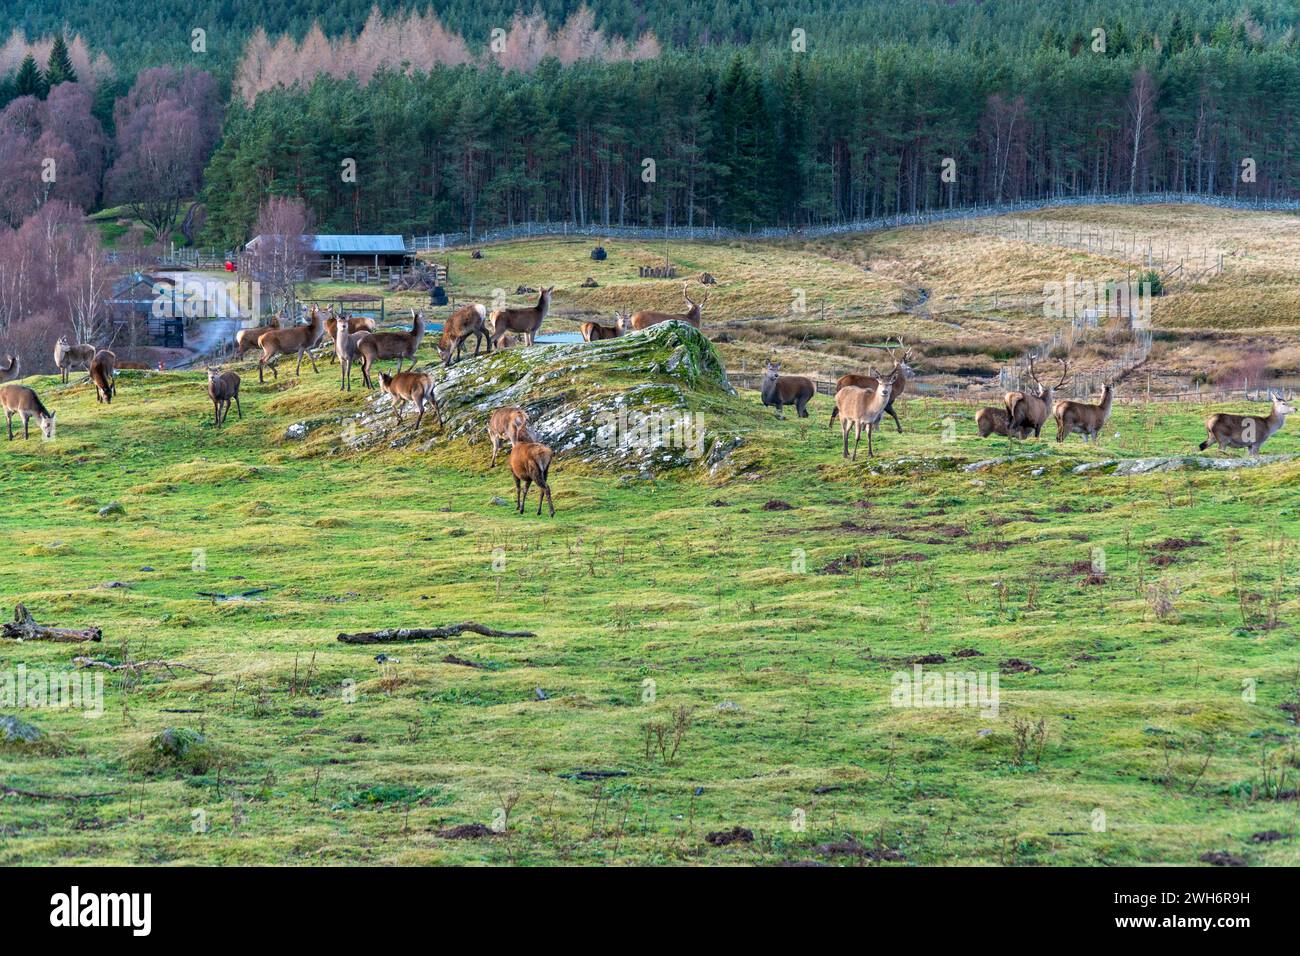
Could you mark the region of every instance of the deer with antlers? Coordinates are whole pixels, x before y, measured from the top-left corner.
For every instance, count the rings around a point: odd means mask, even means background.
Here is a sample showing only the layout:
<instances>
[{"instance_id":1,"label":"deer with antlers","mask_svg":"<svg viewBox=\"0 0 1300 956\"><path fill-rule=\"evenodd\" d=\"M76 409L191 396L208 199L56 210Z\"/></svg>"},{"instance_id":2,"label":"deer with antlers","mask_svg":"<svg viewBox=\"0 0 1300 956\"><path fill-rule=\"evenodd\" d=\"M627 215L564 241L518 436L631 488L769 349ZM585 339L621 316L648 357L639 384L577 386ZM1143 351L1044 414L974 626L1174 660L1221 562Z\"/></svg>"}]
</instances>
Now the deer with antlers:
<instances>
[{"instance_id":1,"label":"deer with antlers","mask_svg":"<svg viewBox=\"0 0 1300 956\"><path fill-rule=\"evenodd\" d=\"M264 370L268 367L272 370L274 378L278 379L276 361L281 355L297 354L296 376L301 373L301 361L306 353L314 371L319 374L312 351L324 335L324 323L318 309L312 308L308 324L265 331L256 342L263 352L259 362L259 383L264 383Z\"/></svg>"},{"instance_id":2,"label":"deer with antlers","mask_svg":"<svg viewBox=\"0 0 1300 956\"><path fill-rule=\"evenodd\" d=\"M490 315L491 337L494 341L508 332L522 337L526 345L530 346L534 344L536 334L549 311L552 296L555 286L542 288L536 307L520 308L514 307L497 309Z\"/></svg>"},{"instance_id":3,"label":"deer with antlers","mask_svg":"<svg viewBox=\"0 0 1300 956\"><path fill-rule=\"evenodd\" d=\"M475 303L461 307L452 313L445 324L438 345L438 350L445 368L461 360L461 353L469 337L473 335L475 339L474 357L477 357L485 340L487 354L492 353L493 341L486 328L487 311L485 306Z\"/></svg>"},{"instance_id":4,"label":"deer with antlers","mask_svg":"<svg viewBox=\"0 0 1300 956\"><path fill-rule=\"evenodd\" d=\"M1249 456L1257 456L1263 443L1283 426L1287 415L1297 410L1277 393L1270 392L1271 406L1268 416L1257 416L1222 413L1213 415L1206 421L1207 439L1198 446L1202 451L1217 443L1221 452L1230 447L1247 447Z\"/></svg>"},{"instance_id":5,"label":"deer with antlers","mask_svg":"<svg viewBox=\"0 0 1300 956\"><path fill-rule=\"evenodd\" d=\"M698 329L701 325L703 307L707 302L710 294L706 292L703 298L697 302L689 296L688 286L683 284L683 296L689 307L685 313L666 313L650 310L642 310L633 314L630 318L630 331L639 331L664 322L673 321L683 321Z\"/></svg>"},{"instance_id":6,"label":"deer with antlers","mask_svg":"<svg viewBox=\"0 0 1300 956\"><path fill-rule=\"evenodd\" d=\"M1057 426L1056 441L1061 442L1074 432L1080 433L1086 441L1095 441L1109 417L1114 395L1114 384L1106 383L1104 387L1101 402L1097 405L1069 400L1060 400L1055 402L1053 408L1053 416Z\"/></svg>"},{"instance_id":7,"label":"deer with antlers","mask_svg":"<svg viewBox=\"0 0 1300 956\"><path fill-rule=\"evenodd\" d=\"M1007 410L1010 427L1024 431L1032 429L1035 438L1040 437L1041 430L1053 408L1053 398L1055 391L1062 389L1068 385L1068 362L1059 359L1062 369L1060 381L1050 386L1045 386L1037 377L1032 358L1029 363L1028 373L1039 393L1035 396L1024 390L1008 391L1004 396L1004 404Z\"/></svg>"},{"instance_id":8,"label":"deer with antlers","mask_svg":"<svg viewBox=\"0 0 1300 956\"><path fill-rule=\"evenodd\" d=\"M66 336L60 336L55 346L54 353L55 366L60 370L62 383L67 384L69 377L69 372L73 367L79 366L87 370L96 353L95 346L88 344L70 345Z\"/></svg>"},{"instance_id":9,"label":"deer with antlers","mask_svg":"<svg viewBox=\"0 0 1300 956\"><path fill-rule=\"evenodd\" d=\"M630 330L630 314L625 311L615 311L615 325L609 326L594 322L584 322L580 328L583 339L587 342L606 340L616 338Z\"/></svg>"},{"instance_id":10,"label":"deer with antlers","mask_svg":"<svg viewBox=\"0 0 1300 956\"><path fill-rule=\"evenodd\" d=\"M843 457L849 458L848 435L850 430L856 431L852 457L855 462L862 429L866 427L869 443L869 458L874 456L872 441L874 430L882 418L892 392L892 381L888 378L878 375L873 377L877 384L873 391L850 385L838 391L835 399L842 430L843 444Z\"/></svg>"},{"instance_id":11,"label":"deer with antlers","mask_svg":"<svg viewBox=\"0 0 1300 956\"><path fill-rule=\"evenodd\" d=\"M914 370L908 362L913 356L913 350L905 347L901 339L896 337L897 349L886 346L880 348L887 353L892 363L892 367L888 377L891 384L891 391L889 401L884 411L894 419L898 433L902 433L901 423L894 409L894 402L905 390L908 379L914 376ZM837 391L849 386L862 388L870 392L877 388L877 378L865 375L845 374L838 379L836 385ZM832 424L838 415L838 408L833 408L830 421Z\"/></svg>"}]
</instances>

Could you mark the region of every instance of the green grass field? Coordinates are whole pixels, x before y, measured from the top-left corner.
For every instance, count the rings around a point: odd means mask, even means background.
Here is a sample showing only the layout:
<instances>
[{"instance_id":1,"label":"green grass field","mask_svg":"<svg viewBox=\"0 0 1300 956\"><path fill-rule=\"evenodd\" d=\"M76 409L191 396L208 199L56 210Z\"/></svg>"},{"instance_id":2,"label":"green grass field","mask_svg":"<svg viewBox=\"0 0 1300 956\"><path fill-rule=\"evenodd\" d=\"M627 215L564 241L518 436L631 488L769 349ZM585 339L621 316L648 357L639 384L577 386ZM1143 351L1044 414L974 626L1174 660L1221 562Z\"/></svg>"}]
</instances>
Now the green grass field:
<instances>
[{"instance_id":1,"label":"green grass field","mask_svg":"<svg viewBox=\"0 0 1300 956\"><path fill-rule=\"evenodd\" d=\"M117 401L100 407L90 386L29 379L58 414L58 438L3 446L3 603L23 602L43 624L104 627L102 646L0 640L0 668L65 672L80 652L109 661L164 659L203 669L108 674L104 715L6 709L49 733L45 741L0 751L0 787L45 794L112 793L78 801L0 798L0 864L720 863L805 861L911 864L1190 864L1216 850L1259 864L1296 865L1300 602L1294 590L1297 460L1237 471L1075 476L1070 467L1094 459L1194 452L1210 407L1118 406L1099 446L977 439L970 406L901 399L905 434L884 431L874 460L843 461L825 395L814 399L811 419L777 421L746 391L722 406L745 436L733 472L640 478L558 459L552 474L557 517L513 514L509 471L488 468L485 442L346 452L333 425L298 443L283 437L288 424L368 402L309 369L262 387L244 371L243 418L216 432L200 375L124 372ZM892 706L893 679L930 654L929 671L999 673L1000 710ZM357 646L336 642L338 632L471 621L538 635ZM188 728L206 738L183 766L161 761L148 742L166 728ZM1294 424L1269 441L1265 453L1300 453ZM740 826L755 840L715 847L706 835ZM1008 453L1035 455L970 473L961 466ZM262 589L252 600L218 602L198 595ZM461 839L463 823L499 829Z\"/></svg>"}]
</instances>

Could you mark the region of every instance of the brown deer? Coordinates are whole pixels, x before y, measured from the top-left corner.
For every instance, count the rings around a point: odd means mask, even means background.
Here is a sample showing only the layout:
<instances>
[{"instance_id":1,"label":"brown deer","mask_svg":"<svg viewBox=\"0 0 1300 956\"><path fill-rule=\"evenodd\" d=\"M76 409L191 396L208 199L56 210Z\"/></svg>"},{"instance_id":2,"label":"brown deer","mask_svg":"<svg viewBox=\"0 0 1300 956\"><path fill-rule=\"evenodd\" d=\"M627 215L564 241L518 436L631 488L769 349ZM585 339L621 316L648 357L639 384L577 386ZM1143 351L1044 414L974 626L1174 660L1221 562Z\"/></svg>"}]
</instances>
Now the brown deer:
<instances>
[{"instance_id":1,"label":"brown deer","mask_svg":"<svg viewBox=\"0 0 1300 956\"><path fill-rule=\"evenodd\" d=\"M1057 426L1056 442L1063 442L1071 433L1079 432L1086 441L1095 441L1109 417L1114 395L1114 387L1112 383L1105 383L1101 402L1096 405L1068 400L1055 401L1053 408L1053 416Z\"/></svg>"},{"instance_id":2,"label":"brown deer","mask_svg":"<svg viewBox=\"0 0 1300 956\"><path fill-rule=\"evenodd\" d=\"M582 323L580 328L583 339L588 342L612 339L620 336L630 330L630 314L624 311L615 312L615 323L612 327L595 322Z\"/></svg>"},{"instance_id":3,"label":"brown deer","mask_svg":"<svg viewBox=\"0 0 1300 956\"><path fill-rule=\"evenodd\" d=\"M835 399L841 423L843 442L843 457L849 458L848 435L851 429L855 430L855 439L852 460L856 461L856 455L863 427L867 428L869 445L869 458L874 456L872 440L874 430L882 418L892 390L892 384L888 378L876 376L878 384L872 392L856 386L848 386L836 393Z\"/></svg>"},{"instance_id":4,"label":"brown deer","mask_svg":"<svg viewBox=\"0 0 1300 956\"><path fill-rule=\"evenodd\" d=\"M523 514L528 494L532 484L536 483L539 488L539 494L537 515L541 516L543 501L550 504L550 515L554 518L555 510L548 480L548 472L553 459L553 452L547 445L538 442L525 440L521 437L512 444L509 458L509 462L516 486L516 498L518 514ZM522 498L520 494L521 481L523 485Z\"/></svg>"},{"instance_id":5,"label":"brown deer","mask_svg":"<svg viewBox=\"0 0 1300 956\"><path fill-rule=\"evenodd\" d=\"M349 333L355 335L366 332L373 332L376 328L376 323L373 318L361 316L344 316ZM331 306L330 312L325 321L326 334L331 342L336 341L339 318L333 314ZM333 350L330 355L331 364L337 361L337 354Z\"/></svg>"},{"instance_id":6,"label":"brown deer","mask_svg":"<svg viewBox=\"0 0 1300 956\"><path fill-rule=\"evenodd\" d=\"M238 330L235 337L235 358L242 358L245 353L258 347L258 340L263 333L280 327L280 320L278 315L273 314L268 325Z\"/></svg>"},{"instance_id":7,"label":"brown deer","mask_svg":"<svg viewBox=\"0 0 1300 956\"><path fill-rule=\"evenodd\" d=\"M475 345L474 356L477 357L485 339L487 354L491 353L493 344L485 325L487 314L485 306L478 304L469 304L458 309L450 315L444 326L438 345L438 350L445 368L453 364L453 349L454 351L454 362L459 363L465 343L471 334L475 337Z\"/></svg>"},{"instance_id":8,"label":"brown deer","mask_svg":"<svg viewBox=\"0 0 1300 956\"><path fill-rule=\"evenodd\" d=\"M794 405L799 418L808 418L807 404L815 392L815 387L811 379L801 376L783 376L778 374L780 365L769 360L762 379L760 391L762 404L766 406L775 406L775 416L779 419L783 418L782 409L785 405Z\"/></svg>"},{"instance_id":9,"label":"brown deer","mask_svg":"<svg viewBox=\"0 0 1300 956\"><path fill-rule=\"evenodd\" d=\"M412 310L413 326L410 332L379 331L363 333L362 348L367 341L374 343L376 359L397 359L396 373L401 374L403 362L409 358L412 369L415 364L415 357L425 333L425 323L422 313Z\"/></svg>"},{"instance_id":10,"label":"brown deer","mask_svg":"<svg viewBox=\"0 0 1300 956\"><path fill-rule=\"evenodd\" d=\"M1029 364L1029 375L1037 388L1038 395L1032 395L1025 391L1008 391L1004 397L1004 404L1008 412L1010 425L1023 431L1032 428L1035 438L1040 437L1041 430L1053 408L1053 396L1055 391L1064 388L1068 383L1068 361L1058 360L1062 367L1061 379L1053 386L1045 386L1038 380L1032 358Z\"/></svg>"},{"instance_id":11,"label":"brown deer","mask_svg":"<svg viewBox=\"0 0 1300 956\"><path fill-rule=\"evenodd\" d=\"M639 331L667 321L683 321L698 329L701 325L701 314L703 306L707 303L710 294L706 292L703 298L697 302L689 297L688 286L683 284L683 296L689 307L685 313L677 314L646 310L636 312L630 318L630 331Z\"/></svg>"},{"instance_id":12,"label":"brown deer","mask_svg":"<svg viewBox=\"0 0 1300 956\"><path fill-rule=\"evenodd\" d=\"M1271 407L1268 416L1256 416L1221 413L1213 415L1206 421L1207 439L1198 446L1201 451L1216 443L1222 452L1231 447L1245 447L1251 456L1257 456L1263 443L1283 426L1287 415L1296 412L1295 408L1277 394L1270 393Z\"/></svg>"},{"instance_id":13,"label":"brown deer","mask_svg":"<svg viewBox=\"0 0 1300 956\"><path fill-rule=\"evenodd\" d=\"M29 439L29 421L32 416L37 417L43 436L47 439L54 437L55 415L44 407L35 391L29 387L11 383L0 385L0 407L5 411L8 427L8 438L11 442L14 438L12 420L15 414L20 415L23 423L23 439Z\"/></svg>"},{"instance_id":14,"label":"brown deer","mask_svg":"<svg viewBox=\"0 0 1300 956\"><path fill-rule=\"evenodd\" d=\"M398 424L402 422L402 406L409 401L415 403L419 413L414 428L418 432L427 403L432 407L439 428L444 427L434 389L436 384L433 373L408 371L390 375L380 371L380 389L392 398Z\"/></svg>"},{"instance_id":15,"label":"brown deer","mask_svg":"<svg viewBox=\"0 0 1300 956\"><path fill-rule=\"evenodd\" d=\"M512 445L519 440L536 441L536 436L530 427L528 415L525 410L516 406L507 406L495 410L491 413L487 426L487 432L492 445L492 458L489 468L495 467L499 449L503 441Z\"/></svg>"},{"instance_id":16,"label":"brown deer","mask_svg":"<svg viewBox=\"0 0 1300 956\"><path fill-rule=\"evenodd\" d=\"M372 388L371 369L372 365L377 356L377 348L370 339L370 334L365 331L351 333L347 322L335 322L334 353L340 363L341 379L340 390L350 391L353 363L360 362L364 384L367 389Z\"/></svg>"},{"instance_id":17,"label":"brown deer","mask_svg":"<svg viewBox=\"0 0 1300 956\"><path fill-rule=\"evenodd\" d=\"M111 350L98 350L92 360L89 367L90 377L96 388L97 403L106 403L111 404L116 388L116 356Z\"/></svg>"},{"instance_id":18,"label":"brown deer","mask_svg":"<svg viewBox=\"0 0 1300 956\"><path fill-rule=\"evenodd\" d=\"M911 349L906 349L900 354L894 349L885 346L884 350L888 354L893 364L888 377L892 385L891 396L885 412L894 419L898 432L902 433L901 423L893 407L895 401L905 390L908 379L914 375L914 369L907 363L913 354ZM876 378L867 375L845 374L837 380L836 392L847 386L852 386L862 388L870 392L875 390L877 383ZM832 410L830 422L833 423L838 414L838 407ZM899 349L904 349L902 339L896 339Z\"/></svg>"},{"instance_id":19,"label":"brown deer","mask_svg":"<svg viewBox=\"0 0 1300 956\"><path fill-rule=\"evenodd\" d=\"M207 392L214 405L214 427L222 427L233 400L240 420L242 420L242 408L239 401L240 376L232 371L223 372L218 367L207 367L208 381Z\"/></svg>"},{"instance_id":20,"label":"brown deer","mask_svg":"<svg viewBox=\"0 0 1300 956\"><path fill-rule=\"evenodd\" d=\"M494 346L497 350L504 350L512 348L516 345L516 338L507 332L504 332L499 335L495 336L493 340Z\"/></svg>"},{"instance_id":21,"label":"brown deer","mask_svg":"<svg viewBox=\"0 0 1300 956\"><path fill-rule=\"evenodd\" d=\"M79 366L87 370L97 351L93 345L86 344L70 345L66 336L61 336L56 343L54 353L54 360L61 373L61 379L64 384L68 382L70 370L74 367Z\"/></svg>"},{"instance_id":22,"label":"brown deer","mask_svg":"<svg viewBox=\"0 0 1300 956\"><path fill-rule=\"evenodd\" d=\"M272 370L274 378L278 379L277 360L281 355L297 354L297 366L294 375L300 375L302 358L306 354L315 372L320 373L311 351L321 339L324 331L323 320L317 308L312 308L308 324L265 331L256 341L262 352L258 368L260 384L264 382L264 370L268 367Z\"/></svg>"},{"instance_id":23,"label":"brown deer","mask_svg":"<svg viewBox=\"0 0 1300 956\"><path fill-rule=\"evenodd\" d=\"M491 334L494 339L509 331L521 336L528 347L534 344L536 334L549 310L554 286L541 289L537 305L531 308L504 308L496 310L491 314L490 321L492 328Z\"/></svg>"},{"instance_id":24,"label":"brown deer","mask_svg":"<svg viewBox=\"0 0 1300 956\"><path fill-rule=\"evenodd\" d=\"M1005 407L985 407L976 414L975 419L981 438L986 438L991 434L995 434L1023 439L1028 433L1027 429L1019 428L1012 430L1008 413Z\"/></svg>"},{"instance_id":25,"label":"brown deer","mask_svg":"<svg viewBox=\"0 0 1300 956\"><path fill-rule=\"evenodd\" d=\"M18 354L7 354L5 357L6 361L6 365L0 368L0 383L15 380L21 377L20 368L20 360Z\"/></svg>"}]
</instances>

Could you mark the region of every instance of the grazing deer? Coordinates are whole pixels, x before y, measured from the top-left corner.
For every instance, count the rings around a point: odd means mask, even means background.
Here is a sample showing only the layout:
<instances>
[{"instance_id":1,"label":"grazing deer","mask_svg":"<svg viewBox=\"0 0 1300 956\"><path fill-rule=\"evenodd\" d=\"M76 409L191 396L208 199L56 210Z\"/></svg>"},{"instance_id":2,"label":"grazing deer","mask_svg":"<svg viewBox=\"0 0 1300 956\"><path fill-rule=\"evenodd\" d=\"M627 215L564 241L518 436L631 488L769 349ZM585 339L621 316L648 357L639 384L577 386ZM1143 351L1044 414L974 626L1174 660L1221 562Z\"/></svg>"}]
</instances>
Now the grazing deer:
<instances>
[{"instance_id":1,"label":"grazing deer","mask_svg":"<svg viewBox=\"0 0 1300 956\"><path fill-rule=\"evenodd\" d=\"M60 370L62 383L67 384L69 377L69 372L75 365L87 370L97 351L93 345L86 344L70 345L66 336L61 336L56 343L54 353L55 364Z\"/></svg>"},{"instance_id":2,"label":"grazing deer","mask_svg":"<svg viewBox=\"0 0 1300 956\"><path fill-rule=\"evenodd\" d=\"M37 417L43 435L47 440L54 436L55 415L44 407L35 391L29 387L11 383L0 386L0 407L5 411L8 427L8 438L11 442L14 438L12 423L13 415L18 414L22 417L24 441L29 438L29 421L32 416Z\"/></svg>"},{"instance_id":3,"label":"grazing deer","mask_svg":"<svg viewBox=\"0 0 1300 956\"><path fill-rule=\"evenodd\" d=\"M1270 393L1271 407L1268 416L1256 416L1221 413L1213 415L1206 421L1207 439L1198 446L1201 451L1216 443L1222 452L1231 447L1246 447L1250 456L1257 456L1263 443L1283 426L1287 415L1296 412L1295 408L1277 394Z\"/></svg>"},{"instance_id":4,"label":"grazing deer","mask_svg":"<svg viewBox=\"0 0 1300 956\"><path fill-rule=\"evenodd\" d=\"M402 421L401 411L404 403L409 401L415 403L419 413L414 428L418 432L425 410L426 404L431 405L439 428L444 427L434 389L436 384L433 373L408 371L390 375L380 371L380 389L392 398L398 424Z\"/></svg>"},{"instance_id":5,"label":"grazing deer","mask_svg":"<svg viewBox=\"0 0 1300 956\"><path fill-rule=\"evenodd\" d=\"M246 352L258 347L258 341L261 335L274 329L280 328L280 320L278 315L273 314L268 325L238 330L235 337L235 358L242 358Z\"/></svg>"},{"instance_id":6,"label":"grazing deer","mask_svg":"<svg viewBox=\"0 0 1300 956\"><path fill-rule=\"evenodd\" d=\"M505 350L514 347L516 343L515 337L507 332L504 332L499 335L495 336L493 340L494 347L498 350Z\"/></svg>"},{"instance_id":7,"label":"grazing deer","mask_svg":"<svg viewBox=\"0 0 1300 956\"><path fill-rule=\"evenodd\" d=\"M1055 401L1053 408L1053 416L1057 426L1056 441L1061 442L1073 432L1078 432L1088 441L1095 441L1109 417L1114 394L1114 385L1108 382L1104 387L1101 403L1096 405L1068 400Z\"/></svg>"},{"instance_id":8,"label":"grazing deer","mask_svg":"<svg viewBox=\"0 0 1300 956\"><path fill-rule=\"evenodd\" d=\"M683 284L683 296L689 307L685 313L677 314L646 310L636 312L630 318L630 331L639 331L667 321L683 321L698 329L701 325L701 316L702 308L706 304L710 294L706 292L703 298L697 302L689 297L688 286Z\"/></svg>"},{"instance_id":9,"label":"grazing deer","mask_svg":"<svg viewBox=\"0 0 1300 956\"><path fill-rule=\"evenodd\" d=\"M115 393L116 357L111 350L98 350L92 360L89 367L90 377L96 388L97 403L111 403Z\"/></svg>"},{"instance_id":10,"label":"grazing deer","mask_svg":"<svg viewBox=\"0 0 1300 956\"><path fill-rule=\"evenodd\" d=\"M542 323L548 313L554 286L541 289L537 305L531 308L503 308L494 311L490 318L493 338L498 338L506 332L511 332L521 336L528 347L534 344L536 334Z\"/></svg>"},{"instance_id":11,"label":"grazing deer","mask_svg":"<svg viewBox=\"0 0 1300 956\"><path fill-rule=\"evenodd\" d=\"M843 457L849 458L848 437L850 429L856 430L852 458L855 462L862 429L866 426L869 443L869 458L874 456L872 439L875 428L882 418L892 392L891 380L877 375L877 387L872 392L856 386L848 386L836 393L835 400L842 429L843 443Z\"/></svg>"},{"instance_id":12,"label":"grazing deer","mask_svg":"<svg viewBox=\"0 0 1300 956\"><path fill-rule=\"evenodd\" d=\"M583 339L588 342L612 339L621 336L630 330L630 314L623 311L615 312L615 323L612 327L595 322L582 323L580 328Z\"/></svg>"},{"instance_id":13,"label":"grazing deer","mask_svg":"<svg viewBox=\"0 0 1300 956\"><path fill-rule=\"evenodd\" d=\"M502 441L512 445L517 441L536 441L536 436L530 427L528 415L525 410L516 406L498 408L491 413L487 426L487 432L492 444L492 458L489 468L494 467Z\"/></svg>"},{"instance_id":14,"label":"grazing deer","mask_svg":"<svg viewBox=\"0 0 1300 956\"><path fill-rule=\"evenodd\" d=\"M377 349L372 342L366 341L366 346L362 347L363 340L369 340L370 334L365 331L353 333L349 331L349 324L345 322L335 322L334 353L340 363L341 377L340 390L350 391L353 364L360 360L364 384L367 389L372 388L371 369L373 362L377 356Z\"/></svg>"},{"instance_id":15,"label":"grazing deer","mask_svg":"<svg viewBox=\"0 0 1300 956\"><path fill-rule=\"evenodd\" d=\"M412 369L415 364L415 358L425 333L425 323L422 313L412 310L413 326L410 332L374 332L364 333L363 343L367 341L372 342L375 348L375 359L397 359L396 373L401 374L403 362L409 358Z\"/></svg>"},{"instance_id":16,"label":"grazing deer","mask_svg":"<svg viewBox=\"0 0 1300 956\"><path fill-rule=\"evenodd\" d=\"M372 332L377 328L374 318L358 316L344 316L349 333L355 335L366 332ZM330 306L330 312L325 321L326 332L331 342L336 341L339 318L334 315ZM336 352L331 352L330 357L331 364L338 360Z\"/></svg>"},{"instance_id":17,"label":"grazing deer","mask_svg":"<svg viewBox=\"0 0 1300 956\"><path fill-rule=\"evenodd\" d=\"M487 315L485 306L478 304L469 304L458 309L448 317L437 347L445 368L453 364L453 348L455 362L459 363L465 343L470 335L475 336L475 347L474 356L477 357L485 339L488 355L492 350L492 338L488 335L485 324Z\"/></svg>"},{"instance_id":18,"label":"grazing deer","mask_svg":"<svg viewBox=\"0 0 1300 956\"><path fill-rule=\"evenodd\" d=\"M1024 431L1032 428L1035 438L1040 437L1041 429L1045 423L1053 407L1053 396L1055 391L1067 386L1068 362L1059 359L1062 368L1061 379L1053 386L1044 386L1038 379L1031 359L1029 365L1029 375L1037 387L1038 395L1032 395L1025 391L1008 391L1004 397L1004 404L1007 410L1011 426Z\"/></svg>"},{"instance_id":19,"label":"grazing deer","mask_svg":"<svg viewBox=\"0 0 1300 956\"><path fill-rule=\"evenodd\" d=\"M517 509L519 514L523 514L527 496L532 484L536 483L539 488L539 494L537 515L541 516L543 501L550 503L550 516L556 515L548 479L548 472L553 459L553 451L544 444L535 441L523 440L521 435L512 445L509 457L509 463L515 481ZM521 481L523 485L522 498L520 494Z\"/></svg>"},{"instance_id":20,"label":"grazing deer","mask_svg":"<svg viewBox=\"0 0 1300 956\"><path fill-rule=\"evenodd\" d=\"M323 336L324 324L318 309L312 308L309 324L265 331L256 342L263 352L259 362L259 383L264 383L264 370L268 367L272 370L274 378L278 379L277 361L280 356L297 353L296 375L300 375L302 358L306 354L315 373L319 374L312 351Z\"/></svg>"},{"instance_id":21,"label":"grazing deer","mask_svg":"<svg viewBox=\"0 0 1300 956\"><path fill-rule=\"evenodd\" d=\"M885 413L891 416L895 421L898 433L902 433L901 423L893 407L895 401L905 390L908 379L914 375L914 369L907 363L913 354L911 349L905 349L900 356L893 348L884 348L893 364L888 377L892 385L891 395ZM862 388L870 392L876 388L878 382L874 377L865 375L845 374L837 380L837 392L847 386L852 386ZM839 411L835 407L832 411L830 422L833 423ZM901 339L896 339L899 349L904 348Z\"/></svg>"},{"instance_id":22,"label":"grazing deer","mask_svg":"<svg viewBox=\"0 0 1300 956\"><path fill-rule=\"evenodd\" d=\"M20 360L18 354L6 354L6 366L0 368L0 383L15 380L21 377L20 372Z\"/></svg>"},{"instance_id":23,"label":"grazing deer","mask_svg":"<svg viewBox=\"0 0 1300 956\"><path fill-rule=\"evenodd\" d=\"M782 409L784 405L794 405L800 418L808 417L807 404L815 392L815 386L810 378L799 376L782 376L778 374L780 365L769 360L761 384L761 401L764 406L775 406L775 414L777 418L783 418Z\"/></svg>"},{"instance_id":24,"label":"grazing deer","mask_svg":"<svg viewBox=\"0 0 1300 956\"><path fill-rule=\"evenodd\" d=\"M1008 413L1005 407L985 407L978 412L975 417L980 437L985 439L991 434L995 434L1023 439L1028 433L1026 429L1018 427L1012 430Z\"/></svg>"},{"instance_id":25,"label":"grazing deer","mask_svg":"<svg viewBox=\"0 0 1300 956\"><path fill-rule=\"evenodd\" d=\"M223 372L218 367L208 367L208 394L214 405L214 427L221 427L227 416L233 400L240 420L242 420L242 408L239 401L240 376L232 371Z\"/></svg>"}]
</instances>

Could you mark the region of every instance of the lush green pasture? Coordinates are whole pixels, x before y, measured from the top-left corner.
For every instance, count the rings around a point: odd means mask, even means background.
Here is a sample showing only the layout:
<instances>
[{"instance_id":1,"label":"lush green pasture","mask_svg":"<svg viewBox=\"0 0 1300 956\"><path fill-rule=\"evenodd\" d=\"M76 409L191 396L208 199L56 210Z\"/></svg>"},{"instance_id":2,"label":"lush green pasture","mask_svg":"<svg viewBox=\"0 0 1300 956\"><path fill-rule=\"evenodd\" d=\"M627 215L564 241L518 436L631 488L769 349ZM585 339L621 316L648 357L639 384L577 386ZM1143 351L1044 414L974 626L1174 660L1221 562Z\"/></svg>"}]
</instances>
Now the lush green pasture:
<instances>
[{"instance_id":1,"label":"lush green pasture","mask_svg":"<svg viewBox=\"0 0 1300 956\"><path fill-rule=\"evenodd\" d=\"M903 399L904 435L884 432L873 461L843 462L825 396L813 400L811 419L776 421L745 391L729 407L746 434L732 471L644 479L556 462L554 519L512 513L509 471L488 469L484 442L345 453L330 426L300 443L283 437L289 423L370 400L309 369L262 387L245 371L244 416L217 433L199 375L126 372L113 406L97 406L90 386L31 379L59 415L57 440L7 443L0 452L2 603L23 602L43 623L103 626L103 645L0 642L0 669L67 670L74 655L178 661L216 675L151 668L134 681L108 676L105 715L13 710L51 734L43 746L0 751L0 786L48 794L116 792L87 801L0 798L0 864L99 863L862 862L824 847L851 835L872 854L918 864L1188 864L1217 849L1259 864L1300 864L1296 839L1252 842L1257 832L1295 833L1298 729L1282 705L1298 699L1296 462L1243 471L1076 477L1068 468L1086 459L1194 451L1208 407L1120 406L1097 449L1043 440L1015 448L1041 455L968 473L958 466L1008 452L1008 442L977 439L969 407ZM892 676L937 653L939 671L999 671L1000 712L891 706ZM338 632L468 621L538 636L457 639L368 647L337 643ZM203 732L211 750L198 774L158 765L145 743L168 726ZM438 832L458 824L503 824L505 833L457 840ZM747 827L755 842L710 846L707 833ZM1300 452L1294 425L1266 445L1266 452ZM251 600L215 602L196 593L258 590Z\"/></svg>"}]
</instances>

